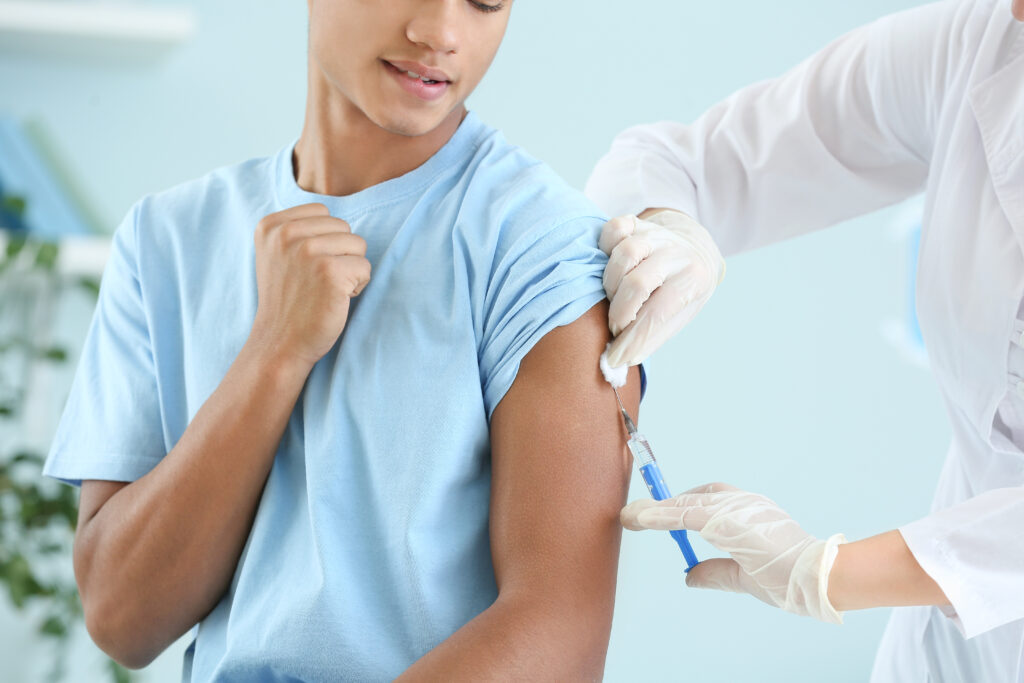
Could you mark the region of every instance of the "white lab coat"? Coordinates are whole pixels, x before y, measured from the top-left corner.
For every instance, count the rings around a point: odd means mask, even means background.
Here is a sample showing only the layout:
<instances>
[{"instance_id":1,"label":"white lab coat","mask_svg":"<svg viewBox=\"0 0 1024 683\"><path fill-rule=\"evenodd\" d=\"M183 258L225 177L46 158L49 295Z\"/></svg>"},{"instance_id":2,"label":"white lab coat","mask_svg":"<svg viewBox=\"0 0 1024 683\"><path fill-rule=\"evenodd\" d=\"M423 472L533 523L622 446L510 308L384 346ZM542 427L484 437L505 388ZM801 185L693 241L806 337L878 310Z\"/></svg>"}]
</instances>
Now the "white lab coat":
<instances>
[{"instance_id":1,"label":"white lab coat","mask_svg":"<svg viewBox=\"0 0 1024 683\"><path fill-rule=\"evenodd\" d=\"M930 358L953 426L953 438L930 516L900 528L912 552L951 600L953 609L905 608L895 610L876 660L872 680L904 683L920 681L1024 682L1024 275L1024 26L1012 20L1008 0L961 0L928 5L885 18L845 36L779 79L752 85L709 110L694 124L663 123L638 127L622 132L589 181L586 193L611 215L634 213L650 207L671 207L694 215L714 235L724 254L736 253L817 229L926 191L926 208L917 282L917 310Z\"/></svg>"}]
</instances>

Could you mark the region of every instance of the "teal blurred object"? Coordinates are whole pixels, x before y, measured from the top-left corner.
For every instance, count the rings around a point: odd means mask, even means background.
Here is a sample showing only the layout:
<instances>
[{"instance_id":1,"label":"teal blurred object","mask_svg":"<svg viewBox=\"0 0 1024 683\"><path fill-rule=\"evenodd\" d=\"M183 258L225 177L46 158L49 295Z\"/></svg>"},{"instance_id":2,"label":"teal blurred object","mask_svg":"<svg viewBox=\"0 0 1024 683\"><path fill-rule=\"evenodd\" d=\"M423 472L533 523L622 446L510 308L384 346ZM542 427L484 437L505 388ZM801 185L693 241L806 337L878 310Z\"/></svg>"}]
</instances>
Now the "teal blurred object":
<instances>
[{"instance_id":1,"label":"teal blurred object","mask_svg":"<svg viewBox=\"0 0 1024 683\"><path fill-rule=\"evenodd\" d=\"M16 230L27 230L40 239L55 239L69 235L86 235L94 233L38 148L23 125L11 117L0 116L0 195L5 201L0 206L0 226ZM7 204L9 197L17 197L24 202L24 216Z\"/></svg>"},{"instance_id":2,"label":"teal blurred object","mask_svg":"<svg viewBox=\"0 0 1024 683\"><path fill-rule=\"evenodd\" d=\"M0 185L0 230L5 230L18 233L22 233L28 231L23 217L26 206L24 198L19 196L7 194L1 182Z\"/></svg>"}]
</instances>

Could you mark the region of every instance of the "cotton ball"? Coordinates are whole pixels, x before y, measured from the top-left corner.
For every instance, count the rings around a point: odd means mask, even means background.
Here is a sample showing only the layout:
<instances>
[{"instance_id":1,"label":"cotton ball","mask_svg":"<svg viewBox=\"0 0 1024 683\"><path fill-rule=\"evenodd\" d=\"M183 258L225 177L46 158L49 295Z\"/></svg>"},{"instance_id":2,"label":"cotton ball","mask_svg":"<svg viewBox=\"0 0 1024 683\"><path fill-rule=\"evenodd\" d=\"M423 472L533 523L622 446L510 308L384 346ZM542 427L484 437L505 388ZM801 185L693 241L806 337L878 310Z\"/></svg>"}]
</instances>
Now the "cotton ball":
<instances>
[{"instance_id":1,"label":"cotton ball","mask_svg":"<svg viewBox=\"0 0 1024 683\"><path fill-rule=\"evenodd\" d=\"M612 368L609 364L607 358L608 351L610 343L600 358L599 362L601 371L606 381L613 387L617 389L625 385L628 377L628 366L625 365L618 368Z\"/></svg>"}]
</instances>

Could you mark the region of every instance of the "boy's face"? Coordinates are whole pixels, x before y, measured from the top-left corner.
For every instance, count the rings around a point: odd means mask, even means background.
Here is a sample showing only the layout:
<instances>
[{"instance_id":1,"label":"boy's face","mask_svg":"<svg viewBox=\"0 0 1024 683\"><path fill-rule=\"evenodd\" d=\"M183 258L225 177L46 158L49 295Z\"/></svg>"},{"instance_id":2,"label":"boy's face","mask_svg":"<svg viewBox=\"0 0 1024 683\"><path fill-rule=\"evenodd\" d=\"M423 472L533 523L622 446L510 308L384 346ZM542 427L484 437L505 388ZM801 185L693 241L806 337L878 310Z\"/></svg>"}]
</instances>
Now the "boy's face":
<instances>
[{"instance_id":1,"label":"boy's face","mask_svg":"<svg viewBox=\"0 0 1024 683\"><path fill-rule=\"evenodd\" d=\"M423 135L433 130L462 104L486 73L504 36L512 0L308 0L310 15L310 46L311 68L319 70L323 79L375 124L393 133L410 136Z\"/></svg>"}]
</instances>

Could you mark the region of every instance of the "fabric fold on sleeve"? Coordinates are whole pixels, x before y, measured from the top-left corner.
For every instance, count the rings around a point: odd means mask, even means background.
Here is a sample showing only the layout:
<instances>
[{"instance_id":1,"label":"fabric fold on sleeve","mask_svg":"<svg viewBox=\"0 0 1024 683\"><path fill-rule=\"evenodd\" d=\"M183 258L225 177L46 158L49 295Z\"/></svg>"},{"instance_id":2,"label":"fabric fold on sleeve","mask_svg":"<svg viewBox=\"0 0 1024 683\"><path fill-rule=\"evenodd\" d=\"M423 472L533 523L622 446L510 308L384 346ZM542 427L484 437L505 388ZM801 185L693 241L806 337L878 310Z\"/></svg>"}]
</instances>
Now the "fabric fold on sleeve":
<instances>
[{"instance_id":1,"label":"fabric fold on sleeve","mask_svg":"<svg viewBox=\"0 0 1024 683\"><path fill-rule=\"evenodd\" d=\"M553 227L545 226L530 230L518 237L496 263L491 279L493 285L486 298L480 353L481 380L488 419L514 382L522 360L540 339L553 329L574 322L605 297L601 278L608 258L597 247L599 233L604 221L596 217L574 219Z\"/></svg>"}]
</instances>

